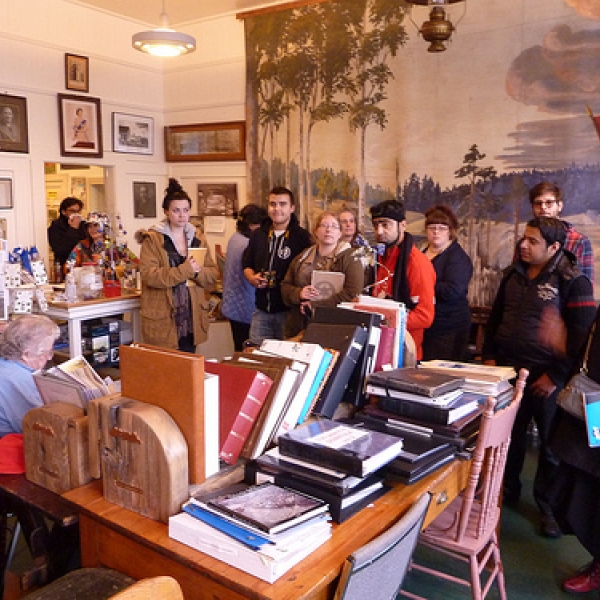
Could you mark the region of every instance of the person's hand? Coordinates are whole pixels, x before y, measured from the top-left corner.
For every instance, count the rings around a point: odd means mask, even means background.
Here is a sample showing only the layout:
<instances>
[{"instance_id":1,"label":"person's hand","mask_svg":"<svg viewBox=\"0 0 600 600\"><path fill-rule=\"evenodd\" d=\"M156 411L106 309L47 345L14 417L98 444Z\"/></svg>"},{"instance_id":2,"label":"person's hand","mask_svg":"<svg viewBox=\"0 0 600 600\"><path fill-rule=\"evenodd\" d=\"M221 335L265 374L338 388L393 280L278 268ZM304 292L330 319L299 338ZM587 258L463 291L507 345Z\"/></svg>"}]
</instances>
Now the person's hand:
<instances>
[{"instance_id":1,"label":"person's hand","mask_svg":"<svg viewBox=\"0 0 600 600\"><path fill-rule=\"evenodd\" d=\"M535 396L543 398L547 398L556 390L556 386L548 376L545 372L543 375L538 378L535 382L530 385L530 389Z\"/></svg>"},{"instance_id":2,"label":"person's hand","mask_svg":"<svg viewBox=\"0 0 600 600\"><path fill-rule=\"evenodd\" d=\"M310 317L312 316L312 307L310 301L305 301L300 304L300 313L304 315Z\"/></svg>"},{"instance_id":3,"label":"person's hand","mask_svg":"<svg viewBox=\"0 0 600 600\"><path fill-rule=\"evenodd\" d=\"M318 290L312 285L307 285L301 289L300 294L300 298L303 300L313 300L318 298L319 294Z\"/></svg>"},{"instance_id":4,"label":"person's hand","mask_svg":"<svg viewBox=\"0 0 600 600\"><path fill-rule=\"evenodd\" d=\"M194 274L197 275L201 270L201 266L191 255L187 257L187 261L192 267L194 271Z\"/></svg>"},{"instance_id":5,"label":"person's hand","mask_svg":"<svg viewBox=\"0 0 600 600\"><path fill-rule=\"evenodd\" d=\"M75 213L70 215L68 220L69 226L73 227L73 228L77 229L80 227L82 220L82 215L79 213Z\"/></svg>"},{"instance_id":6,"label":"person's hand","mask_svg":"<svg viewBox=\"0 0 600 600\"><path fill-rule=\"evenodd\" d=\"M260 289L266 287L268 283L268 279L267 278L263 276L261 272L255 272L254 274L249 281L253 286Z\"/></svg>"}]
</instances>

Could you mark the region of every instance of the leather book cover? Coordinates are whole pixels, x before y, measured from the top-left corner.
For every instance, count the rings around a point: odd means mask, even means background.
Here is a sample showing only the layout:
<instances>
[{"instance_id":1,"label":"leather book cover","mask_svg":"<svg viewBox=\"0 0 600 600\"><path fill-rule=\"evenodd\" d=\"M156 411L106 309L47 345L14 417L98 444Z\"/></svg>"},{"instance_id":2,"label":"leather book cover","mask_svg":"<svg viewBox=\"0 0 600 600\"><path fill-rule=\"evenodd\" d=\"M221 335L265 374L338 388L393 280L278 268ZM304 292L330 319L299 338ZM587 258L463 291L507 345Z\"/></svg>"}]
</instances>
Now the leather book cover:
<instances>
[{"instance_id":1,"label":"leather book cover","mask_svg":"<svg viewBox=\"0 0 600 600\"><path fill-rule=\"evenodd\" d=\"M245 441L250 433L269 391L273 385L273 381L259 370L247 369L231 364L206 361L205 366L206 372L219 376L219 395L221 400L219 407L219 432L220 458L230 464L234 465L238 459Z\"/></svg>"},{"instance_id":2,"label":"leather book cover","mask_svg":"<svg viewBox=\"0 0 600 600\"><path fill-rule=\"evenodd\" d=\"M419 394L430 397L434 397L461 388L465 383L465 379L462 377L433 372L413 367L405 367L396 369L378 372L370 375L368 379L369 383L389 389Z\"/></svg>"},{"instance_id":3,"label":"leather book cover","mask_svg":"<svg viewBox=\"0 0 600 600\"><path fill-rule=\"evenodd\" d=\"M340 352L339 357L321 393L312 410L314 414L328 418L332 418L337 407L342 400L349 381L355 369L359 368L359 362L363 349L367 342L368 332L366 328L350 324L338 324L316 323L310 322L303 337L303 341L317 343L325 347L330 347Z\"/></svg>"},{"instance_id":4,"label":"leather book cover","mask_svg":"<svg viewBox=\"0 0 600 600\"><path fill-rule=\"evenodd\" d=\"M353 324L366 328L368 332L368 341L361 354L358 367L351 376L344 394L343 401L359 407L363 406L366 401L363 384L365 376L375 370L375 363L380 337L381 315L377 313L338 307L316 306L314 312L312 321L316 323Z\"/></svg>"},{"instance_id":5,"label":"leather book cover","mask_svg":"<svg viewBox=\"0 0 600 600\"><path fill-rule=\"evenodd\" d=\"M269 413L271 406L276 398L277 392L285 373L286 369L289 369L293 361L288 359L267 356L267 357L255 355L251 353L236 352L231 359L225 359L223 363L235 365L247 369L258 370L271 379L273 383L259 413L243 446L240 456L244 458L252 458L256 444L261 434Z\"/></svg>"},{"instance_id":6,"label":"leather book cover","mask_svg":"<svg viewBox=\"0 0 600 600\"><path fill-rule=\"evenodd\" d=\"M207 459L205 445L205 428L218 426L214 418L218 418L218 403L208 402L212 409L216 408L216 416L214 410L209 410L207 415L204 393L204 356L142 344L134 344L130 346L120 345L120 364L122 393L125 397L158 406L166 411L174 420L182 432L188 446L190 483L195 484L203 483L212 473L206 473Z\"/></svg>"}]
</instances>

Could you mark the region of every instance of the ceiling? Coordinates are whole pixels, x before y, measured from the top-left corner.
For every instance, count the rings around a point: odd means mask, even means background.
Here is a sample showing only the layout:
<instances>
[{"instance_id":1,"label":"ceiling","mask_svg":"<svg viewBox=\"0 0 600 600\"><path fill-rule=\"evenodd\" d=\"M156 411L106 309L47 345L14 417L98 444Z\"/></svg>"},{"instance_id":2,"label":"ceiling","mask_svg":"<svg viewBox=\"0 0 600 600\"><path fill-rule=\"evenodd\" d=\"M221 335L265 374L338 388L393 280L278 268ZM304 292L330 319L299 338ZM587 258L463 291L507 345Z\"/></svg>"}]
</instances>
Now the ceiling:
<instances>
[{"instance_id":1,"label":"ceiling","mask_svg":"<svg viewBox=\"0 0 600 600\"><path fill-rule=\"evenodd\" d=\"M164 0L170 26L175 27L181 24L228 13L242 12L265 6L270 6L289 2L289 0ZM105 11L158 27L160 23L160 15L162 11L163 0L76 0L78 4L87 5L101 9Z\"/></svg>"}]
</instances>

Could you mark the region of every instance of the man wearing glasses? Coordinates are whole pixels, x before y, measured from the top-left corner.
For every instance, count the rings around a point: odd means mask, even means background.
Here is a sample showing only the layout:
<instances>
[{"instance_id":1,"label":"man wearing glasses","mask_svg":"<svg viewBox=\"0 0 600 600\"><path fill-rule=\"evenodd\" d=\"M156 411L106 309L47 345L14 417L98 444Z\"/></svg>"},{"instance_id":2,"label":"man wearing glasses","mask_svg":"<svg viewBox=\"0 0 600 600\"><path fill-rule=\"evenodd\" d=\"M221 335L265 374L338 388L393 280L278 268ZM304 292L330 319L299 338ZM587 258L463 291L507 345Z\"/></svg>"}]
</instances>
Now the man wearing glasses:
<instances>
[{"instance_id":1,"label":"man wearing glasses","mask_svg":"<svg viewBox=\"0 0 600 600\"><path fill-rule=\"evenodd\" d=\"M562 193L559 187L549 182L543 181L530 189L529 196L534 217L552 217L559 218L564 205ZM582 273L588 277L592 284L594 284L594 257L591 243L588 237L576 231L571 223L563 220L566 230L566 238L564 249L574 254L577 260L577 265Z\"/></svg>"},{"instance_id":2,"label":"man wearing glasses","mask_svg":"<svg viewBox=\"0 0 600 600\"><path fill-rule=\"evenodd\" d=\"M430 260L415 246L413 237L406 229L406 216L403 204L394 200L388 200L371 207L371 218L377 243L385 245L385 250L379 261L382 268L378 270L377 281L373 287L372 296L393 299L404 303L408 311L407 328L415 343L417 360L422 360L422 345L425 329L431 326L434 318L435 272Z\"/></svg>"}]
</instances>

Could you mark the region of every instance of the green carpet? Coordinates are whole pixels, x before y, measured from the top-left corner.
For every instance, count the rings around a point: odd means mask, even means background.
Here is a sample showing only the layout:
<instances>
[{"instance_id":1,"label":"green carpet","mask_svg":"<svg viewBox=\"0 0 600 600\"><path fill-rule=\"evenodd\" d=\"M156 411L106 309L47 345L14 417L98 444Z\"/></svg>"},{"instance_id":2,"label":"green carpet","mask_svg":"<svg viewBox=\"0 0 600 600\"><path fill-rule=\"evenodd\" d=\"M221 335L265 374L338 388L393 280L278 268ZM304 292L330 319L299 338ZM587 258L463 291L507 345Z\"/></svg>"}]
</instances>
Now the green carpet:
<instances>
[{"instance_id":1,"label":"green carpet","mask_svg":"<svg viewBox=\"0 0 600 600\"><path fill-rule=\"evenodd\" d=\"M504 567L508 600L523 600L540 599L547 600L575 598L583 600L598 599L598 592L574 595L563 592L560 586L562 581L590 560L590 556L580 545L574 536L564 536L558 539L547 539L538 535L539 513L532 497L532 484L537 455L536 451L530 451L527 457L523 475L523 495L516 509L504 507L501 526L500 547ZM405 579L404 588L431 600L462 600L471 598L470 590L463 586L435 579L431 576L417 572L410 572ZM467 565L447 558L423 548L418 548L415 554L416 562L436 567L449 572L466 576L468 572ZM495 583L486 598L492 599L500 598Z\"/></svg>"}]
</instances>

